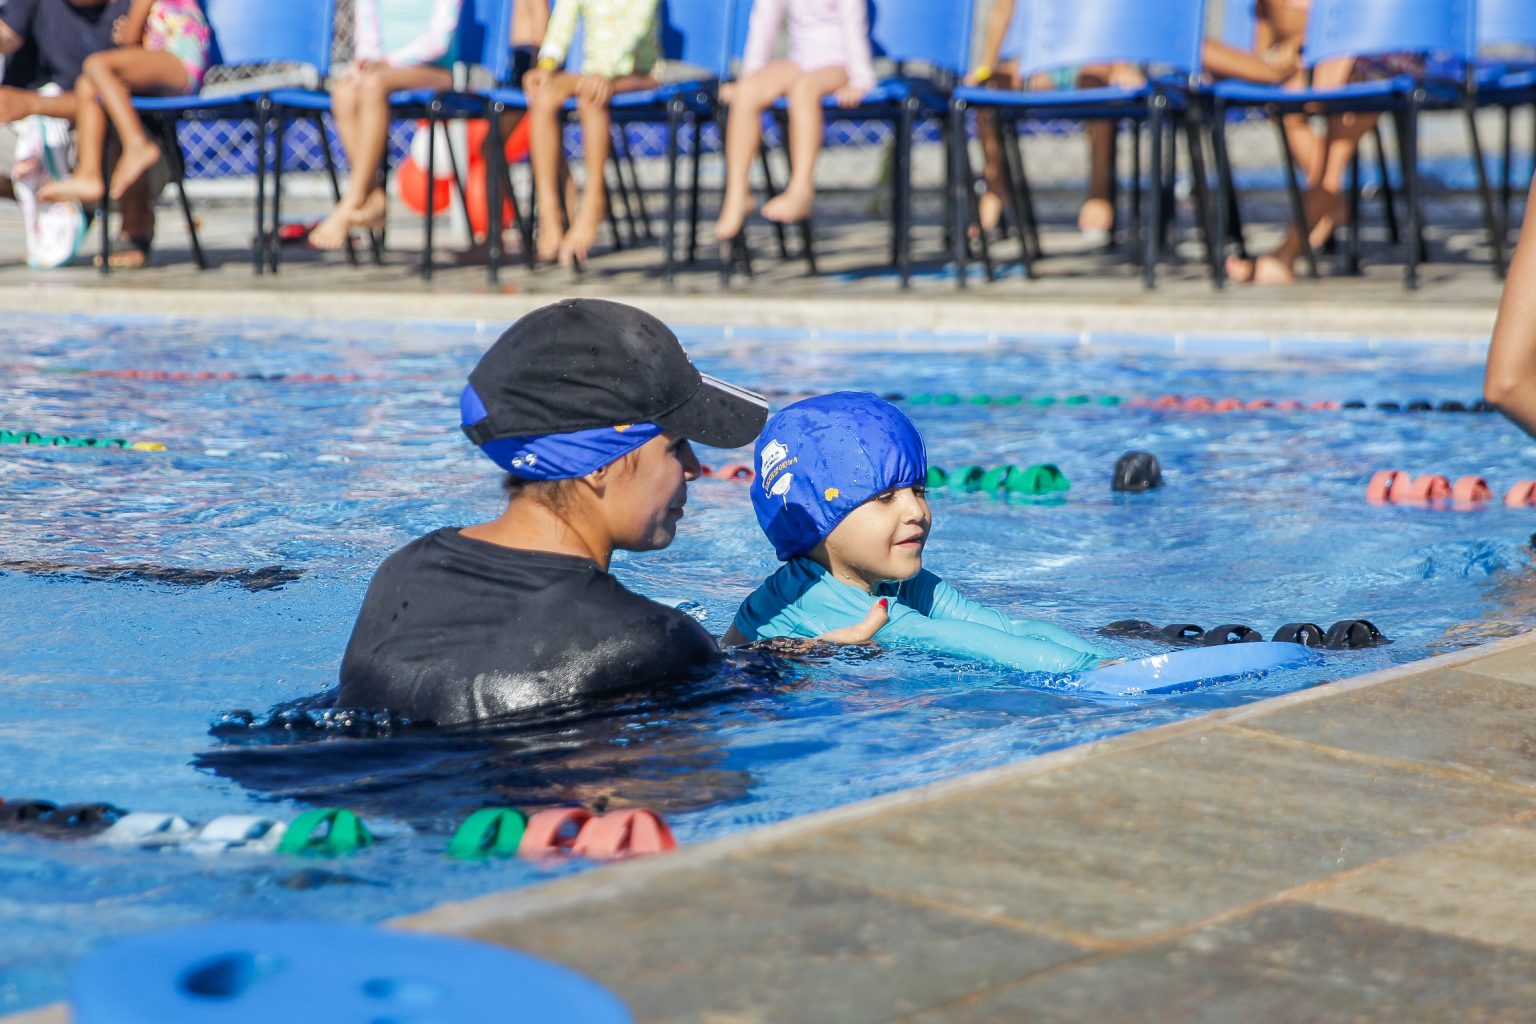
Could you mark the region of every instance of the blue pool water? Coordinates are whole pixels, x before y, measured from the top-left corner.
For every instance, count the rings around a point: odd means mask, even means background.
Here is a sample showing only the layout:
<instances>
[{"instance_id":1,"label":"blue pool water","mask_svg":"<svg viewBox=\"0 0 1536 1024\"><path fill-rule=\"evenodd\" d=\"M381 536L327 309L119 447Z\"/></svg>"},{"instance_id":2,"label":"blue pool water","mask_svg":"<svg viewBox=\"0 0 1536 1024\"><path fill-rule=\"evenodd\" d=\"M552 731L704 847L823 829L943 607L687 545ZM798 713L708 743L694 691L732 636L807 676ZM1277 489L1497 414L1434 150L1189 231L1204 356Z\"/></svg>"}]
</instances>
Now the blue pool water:
<instances>
[{"instance_id":1,"label":"blue pool water","mask_svg":"<svg viewBox=\"0 0 1536 1024\"><path fill-rule=\"evenodd\" d=\"M1462 512L1366 505L1362 492L1373 468L1485 474L1498 490L1536 471L1531 443L1496 416L1375 412L1201 414L1104 407L909 405L937 465L1056 462L1074 482L1065 500L1033 503L937 494L928 565L979 600L1086 632L1115 619L1251 624L1268 633L1287 621L1369 617L1397 642L1389 648L1327 655L1323 665L1159 698L1117 699L1079 695L1001 670L908 652L855 652L775 668L748 662L660 708L631 704L468 738L406 732L377 739L245 727L243 715L327 690L370 573L387 552L435 527L490 519L502 502L495 473L456 431L457 391L494 330L452 325L116 321L22 318L0 340L5 428L162 441L165 453L0 446L0 563L47 562L55 570L0 572L0 615L9 626L0 665L0 796L96 801L202 819L239 812L290 818L309 805L354 807L385 839L357 856L332 862L126 850L0 830L0 1011L60 998L70 963L105 938L153 927L237 916L374 920L572 870L508 862L463 864L441 854L451 827L479 805L635 802L663 811L684 843L1386 666L1533 627L1536 611L1530 543L1536 512L1492 508ZM1476 398L1481 372L1477 345L1278 344L1253 338L1157 339L821 335L740 329L680 331L705 370L766 389L1117 395L1199 394L1301 399ZM641 593L698 600L713 631L723 631L737 602L775 566L740 484L695 484L677 542L668 551L615 561L615 573ZM86 569L141 564L210 570L280 566L299 575L284 584L92 578ZM91 376L71 369L361 374L359 382L166 381ZM1107 486L1114 457L1132 447L1160 456L1169 486L1146 495L1114 495Z\"/></svg>"}]
</instances>

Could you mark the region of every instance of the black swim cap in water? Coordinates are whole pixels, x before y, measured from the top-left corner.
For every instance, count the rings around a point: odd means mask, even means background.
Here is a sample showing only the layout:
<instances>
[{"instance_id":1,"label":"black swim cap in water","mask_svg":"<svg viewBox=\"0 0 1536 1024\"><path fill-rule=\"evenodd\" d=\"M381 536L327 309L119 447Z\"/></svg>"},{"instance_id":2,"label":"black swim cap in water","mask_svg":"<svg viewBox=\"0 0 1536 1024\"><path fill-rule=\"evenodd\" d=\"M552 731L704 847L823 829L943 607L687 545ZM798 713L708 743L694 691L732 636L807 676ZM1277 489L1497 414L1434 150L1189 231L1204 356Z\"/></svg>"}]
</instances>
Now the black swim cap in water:
<instances>
[{"instance_id":1,"label":"black swim cap in water","mask_svg":"<svg viewBox=\"0 0 1536 1024\"><path fill-rule=\"evenodd\" d=\"M730 448L754 441L767 416L768 404L765 397L700 373L689 360L675 334L654 316L621 303L591 299L567 299L531 312L510 326L483 356L468 379L485 410L485 417L462 428L476 446L504 437L534 437L650 421L702 444Z\"/></svg>"}]
</instances>

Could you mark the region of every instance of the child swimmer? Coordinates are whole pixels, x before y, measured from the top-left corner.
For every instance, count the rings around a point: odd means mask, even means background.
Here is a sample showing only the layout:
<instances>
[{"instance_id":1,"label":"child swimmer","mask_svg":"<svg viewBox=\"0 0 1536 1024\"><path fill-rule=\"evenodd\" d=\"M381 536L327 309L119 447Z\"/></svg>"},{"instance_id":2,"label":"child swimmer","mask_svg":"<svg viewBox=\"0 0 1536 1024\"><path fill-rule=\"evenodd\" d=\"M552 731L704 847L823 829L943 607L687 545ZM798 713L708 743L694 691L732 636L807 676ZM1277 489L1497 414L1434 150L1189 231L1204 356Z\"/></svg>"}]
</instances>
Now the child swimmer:
<instances>
[{"instance_id":1,"label":"child swimmer","mask_svg":"<svg viewBox=\"0 0 1536 1024\"><path fill-rule=\"evenodd\" d=\"M922 555L932 520L924 490L927 469L925 445L912 422L894 406L869 393L841 392L798 401L768 420L754 448L758 474L752 485L752 499L760 526L785 564L744 601L723 641L728 645L785 637L812 639L847 630L866 620L877 601L885 606L889 621L874 634L877 639L929 648L1034 672L1069 673L1096 668L1117 657L1048 622L1016 620L967 598L922 565Z\"/></svg>"}]
</instances>

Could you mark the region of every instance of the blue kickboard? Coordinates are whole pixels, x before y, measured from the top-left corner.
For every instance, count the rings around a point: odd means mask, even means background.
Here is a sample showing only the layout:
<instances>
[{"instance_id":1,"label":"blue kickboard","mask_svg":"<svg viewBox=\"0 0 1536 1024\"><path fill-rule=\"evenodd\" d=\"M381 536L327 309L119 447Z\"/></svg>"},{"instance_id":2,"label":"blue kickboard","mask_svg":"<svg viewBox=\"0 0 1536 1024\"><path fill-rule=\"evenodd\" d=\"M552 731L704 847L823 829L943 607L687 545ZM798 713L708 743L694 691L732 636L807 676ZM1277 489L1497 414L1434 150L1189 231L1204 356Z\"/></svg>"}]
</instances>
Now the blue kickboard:
<instances>
[{"instance_id":1,"label":"blue kickboard","mask_svg":"<svg viewBox=\"0 0 1536 1024\"><path fill-rule=\"evenodd\" d=\"M204 1024L272 1024L276 1021L358 1024L383 1021L488 1024L512 1021L559 1021L563 1024L631 1024L631 1014L613 995L581 974L526 954L465 940L352 925L304 922L253 922L216 924L149 933L109 945L83 959L72 976L71 991L75 1024L159 1024L191 1020Z\"/></svg>"},{"instance_id":2,"label":"blue kickboard","mask_svg":"<svg viewBox=\"0 0 1536 1024\"><path fill-rule=\"evenodd\" d=\"M1240 676L1261 674L1271 670L1319 663L1322 657L1300 643L1252 642L1181 650L1110 666L1084 673L1077 678L1081 690L1117 696L1141 694L1163 694L1193 689L1205 684Z\"/></svg>"}]
</instances>

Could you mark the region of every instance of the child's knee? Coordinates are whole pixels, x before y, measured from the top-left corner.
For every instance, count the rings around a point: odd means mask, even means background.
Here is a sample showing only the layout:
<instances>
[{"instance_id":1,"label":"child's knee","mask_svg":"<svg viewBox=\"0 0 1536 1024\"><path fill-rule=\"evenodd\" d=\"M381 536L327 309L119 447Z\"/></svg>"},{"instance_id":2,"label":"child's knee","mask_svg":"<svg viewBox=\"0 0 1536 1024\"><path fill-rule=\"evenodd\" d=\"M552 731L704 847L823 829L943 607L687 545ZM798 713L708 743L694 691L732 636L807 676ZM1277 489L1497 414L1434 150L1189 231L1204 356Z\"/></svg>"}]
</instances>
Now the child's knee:
<instances>
[{"instance_id":1,"label":"child's knee","mask_svg":"<svg viewBox=\"0 0 1536 1024\"><path fill-rule=\"evenodd\" d=\"M791 106L799 108L819 108L822 104L823 100L827 93L818 83L807 77L796 81L790 88L786 94L787 101Z\"/></svg>"},{"instance_id":2,"label":"child's knee","mask_svg":"<svg viewBox=\"0 0 1536 1024\"><path fill-rule=\"evenodd\" d=\"M94 52L87 56L82 63L82 79L110 72L112 68L111 50Z\"/></svg>"}]
</instances>

